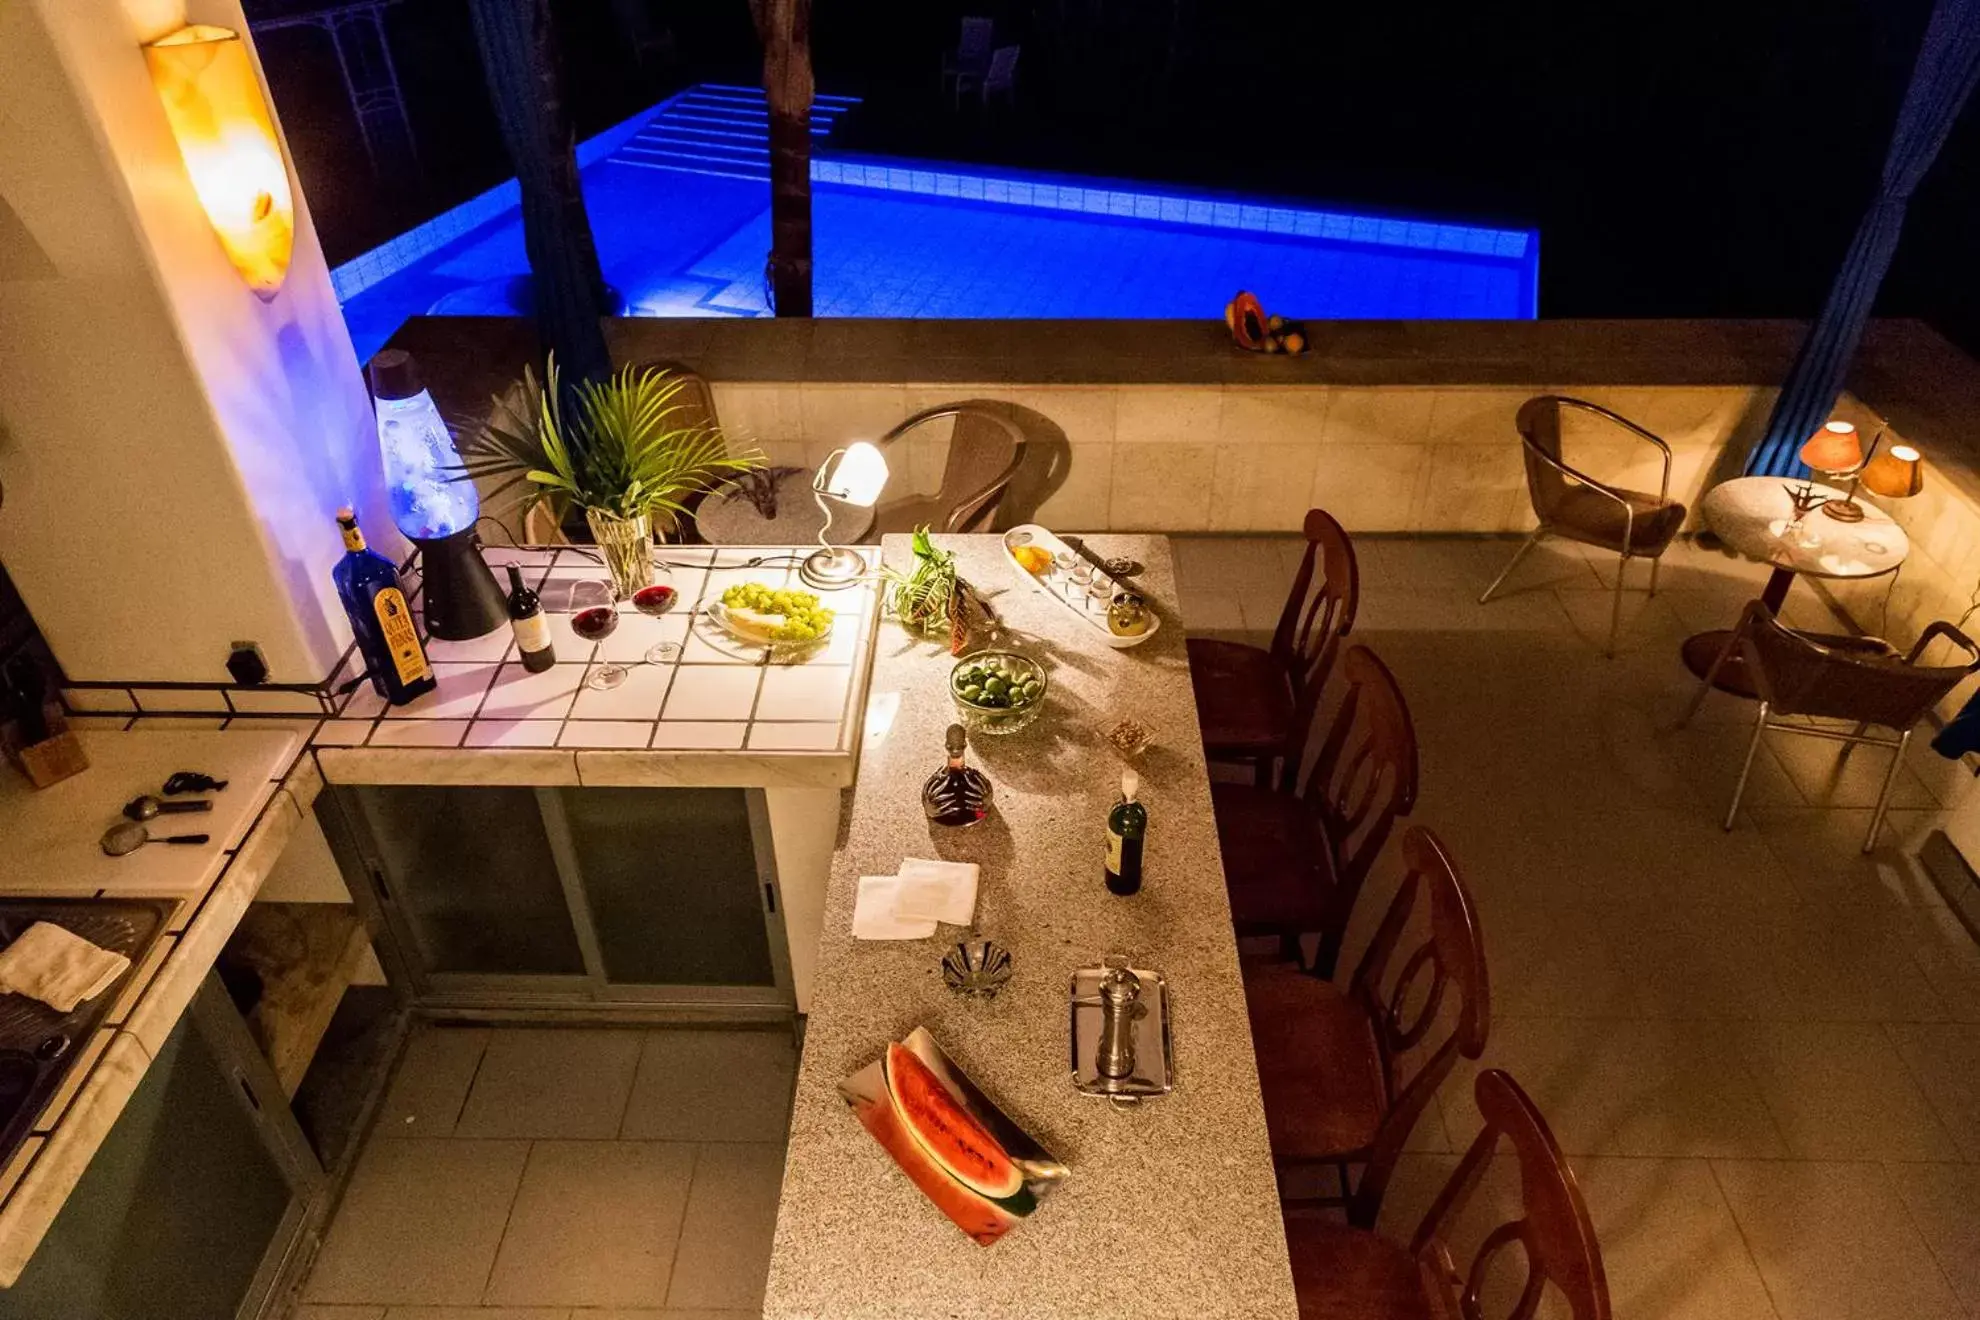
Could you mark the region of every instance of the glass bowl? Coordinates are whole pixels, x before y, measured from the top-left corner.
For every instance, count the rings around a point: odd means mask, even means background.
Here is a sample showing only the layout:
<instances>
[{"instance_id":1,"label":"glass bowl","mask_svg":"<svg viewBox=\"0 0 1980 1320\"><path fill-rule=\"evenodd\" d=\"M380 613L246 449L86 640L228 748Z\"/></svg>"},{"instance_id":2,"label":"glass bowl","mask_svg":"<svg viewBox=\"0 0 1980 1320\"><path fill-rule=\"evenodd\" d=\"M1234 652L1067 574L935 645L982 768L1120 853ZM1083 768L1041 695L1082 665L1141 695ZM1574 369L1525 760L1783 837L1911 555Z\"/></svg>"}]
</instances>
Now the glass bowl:
<instances>
[{"instance_id":1,"label":"glass bowl","mask_svg":"<svg viewBox=\"0 0 1980 1320\"><path fill-rule=\"evenodd\" d=\"M1049 689L1044 669L1033 659L1013 651L987 649L960 658L952 669L949 687L951 698L965 726L973 733L999 735L1014 733L1030 725L1042 711ZM1013 703L1010 688L1019 687L1025 695ZM994 688L983 676L995 679Z\"/></svg>"},{"instance_id":2,"label":"glass bowl","mask_svg":"<svg viewBox=\"0 0 1980 1320\"><path fill-rule=\"evenodd\" d=\"M1011 954L992 940L970 940L955 944L944 956L941 965L944 982L950 990L965 997L992 999L1003 987L1013 972Z\"/></svg>"}]
</instances>

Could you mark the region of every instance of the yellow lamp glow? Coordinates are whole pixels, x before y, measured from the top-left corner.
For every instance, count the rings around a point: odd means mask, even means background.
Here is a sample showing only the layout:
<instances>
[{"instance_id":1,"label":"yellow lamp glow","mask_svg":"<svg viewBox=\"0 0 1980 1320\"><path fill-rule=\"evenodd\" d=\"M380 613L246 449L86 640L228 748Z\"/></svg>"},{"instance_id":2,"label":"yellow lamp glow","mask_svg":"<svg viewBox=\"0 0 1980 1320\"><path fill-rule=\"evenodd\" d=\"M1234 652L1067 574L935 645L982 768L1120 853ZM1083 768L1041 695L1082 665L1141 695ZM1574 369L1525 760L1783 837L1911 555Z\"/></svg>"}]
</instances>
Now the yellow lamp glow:
<instances>
[{"instance_id":1,"label":"yellow lamp glow","mask_svg":"<svg viewBox=\"0 0 1980 1320\"><path fill-rule=\"evenodd\" d=\"M260 83L241 37L231 29L209 25L189 25L145 46L148 65L200 202L227 255L252 290L264 300L271 299L283 283L293 253L294 203L285 162Z\"/></svg>"}]
</instances>

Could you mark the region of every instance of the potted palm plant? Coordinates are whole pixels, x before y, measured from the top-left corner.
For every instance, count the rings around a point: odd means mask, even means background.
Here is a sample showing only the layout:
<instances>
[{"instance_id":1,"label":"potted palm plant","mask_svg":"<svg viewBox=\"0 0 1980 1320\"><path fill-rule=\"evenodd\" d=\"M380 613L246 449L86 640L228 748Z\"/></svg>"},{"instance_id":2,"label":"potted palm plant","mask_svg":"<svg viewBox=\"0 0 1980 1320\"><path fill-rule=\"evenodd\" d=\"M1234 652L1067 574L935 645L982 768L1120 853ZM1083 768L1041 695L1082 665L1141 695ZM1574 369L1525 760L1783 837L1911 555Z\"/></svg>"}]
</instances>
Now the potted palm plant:
<instances>
[{"instance_id":1,"label":"potted palm plant","mask_svg":"<svg viewBox=\"0 0 1980 1320\"><path fill-rule=\"evenodd\" d=\"M763 464L757 453L731 454L720 429L689 414L680 396L686 382L678 375L653 367L622 367L605 381L583 381L564 389L552 354L541 383L527 367L517 387L495 400L489 419L461 449L467 476L496 481L490 500L513 490L522 513L543 505L559 518L573 506L581 508L621 600L652 580L651 545L656 520L666 531L687 513L686 500Z\"/></svg>"}]
</instances>

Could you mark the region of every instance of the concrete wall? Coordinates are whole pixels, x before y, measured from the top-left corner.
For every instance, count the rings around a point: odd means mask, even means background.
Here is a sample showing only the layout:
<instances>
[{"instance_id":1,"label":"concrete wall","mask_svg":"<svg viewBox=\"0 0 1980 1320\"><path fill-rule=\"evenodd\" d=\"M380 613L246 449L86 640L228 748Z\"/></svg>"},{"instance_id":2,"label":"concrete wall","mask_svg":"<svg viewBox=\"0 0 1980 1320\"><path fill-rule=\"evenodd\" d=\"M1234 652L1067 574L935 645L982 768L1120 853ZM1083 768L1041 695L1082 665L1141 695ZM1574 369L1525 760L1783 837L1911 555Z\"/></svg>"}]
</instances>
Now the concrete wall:
<instances>
[{"instance_id":1,"label":"concrete wall","mask_svg":"<svg viewBox=\"0 0 1980 1320\"><path fill-rule=\"evenodd\" d=\"M252 639L261 645L278 682L322 680L349 639L327 572L342 551L330 518L339 503L357 503L374 537L393 548L368 401L299 186L294 260L283 290L264 304L243 285L206 222L166 122L139 46L190 19L247 31L238 0L16 0L0 7L0 83L7 87L7 114L0 117L0 449L0 555L72 680L224 681L228 642Z\"/></svg>"}]
</instances>

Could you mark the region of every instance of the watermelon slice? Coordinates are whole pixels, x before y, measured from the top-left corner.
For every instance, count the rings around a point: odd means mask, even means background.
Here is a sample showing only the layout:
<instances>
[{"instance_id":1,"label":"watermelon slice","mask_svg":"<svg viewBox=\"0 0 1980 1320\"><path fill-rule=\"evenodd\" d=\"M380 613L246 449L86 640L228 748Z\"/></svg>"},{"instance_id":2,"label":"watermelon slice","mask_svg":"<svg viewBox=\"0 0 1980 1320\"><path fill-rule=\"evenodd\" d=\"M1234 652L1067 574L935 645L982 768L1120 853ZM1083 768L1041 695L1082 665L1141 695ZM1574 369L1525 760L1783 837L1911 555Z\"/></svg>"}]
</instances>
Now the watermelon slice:
<instances>
[{"instance_id":1,"label":"watermelon slice","mask_svg":"<svg viewBox=\"0 0 1980 1320\"><path fill-rule=\"evenodd\" d=\"M935 1164L972 1192L1018 1215L1029 1214L1036 1200L1025 1186L1022 1172L996 1139L956 1099L921 1059L898 1042L889 1042L884 1069L888 1092L907 1132Z\"/></svg>"}]
</instances>

